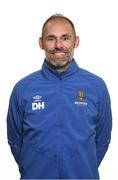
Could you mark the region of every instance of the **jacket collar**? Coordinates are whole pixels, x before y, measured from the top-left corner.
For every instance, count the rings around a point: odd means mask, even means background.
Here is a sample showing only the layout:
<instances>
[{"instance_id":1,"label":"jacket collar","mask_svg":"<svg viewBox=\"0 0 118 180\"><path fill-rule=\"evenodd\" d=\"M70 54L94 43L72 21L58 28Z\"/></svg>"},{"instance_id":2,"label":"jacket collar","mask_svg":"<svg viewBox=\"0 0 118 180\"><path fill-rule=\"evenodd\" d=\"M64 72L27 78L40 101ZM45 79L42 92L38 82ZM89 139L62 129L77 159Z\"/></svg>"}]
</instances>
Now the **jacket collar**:
<instances>
[{"instance_id":1,"label":"jacket collar","mask_svg":"<svg viewBox=\"0 0 118 180\"><path fill-rule=\"evenodd\" d=\"M47 64L46 60L44 60L44 62L42 66L42 71L41 69L42 74L44 77L44 78L52 80L50 79L56 79L54 80L58 79L62 80L60 79L66 79L71 77L69 76L73 76L75 72L79 70L79 68L74 58L73 58L71 63L67 69L63 72L59 72L56 70L52 68Z\"/></svg>"}]
</instances>

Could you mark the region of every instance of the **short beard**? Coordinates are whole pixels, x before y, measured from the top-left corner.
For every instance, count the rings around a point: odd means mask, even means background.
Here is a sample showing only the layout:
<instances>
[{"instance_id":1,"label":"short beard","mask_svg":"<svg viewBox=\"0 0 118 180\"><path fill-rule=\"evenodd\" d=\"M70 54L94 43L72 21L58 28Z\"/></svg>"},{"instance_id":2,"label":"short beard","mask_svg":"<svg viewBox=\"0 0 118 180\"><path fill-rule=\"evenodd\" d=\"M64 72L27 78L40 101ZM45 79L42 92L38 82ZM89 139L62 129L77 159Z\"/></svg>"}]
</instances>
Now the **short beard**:
<instances>
[{"instance_id":1,"label":"short beard","mask_svg":"<svg viewBox=\"0 0 118 180\"><path fill-rule=\"evenodd\" d=\"M58 63L57 64L50 62L47 58L46 60L47 64L52 68L57 70L66 69L66 67L70 66L69 65L72 61L73 60L66 61L68 62Z\"/></svg>"}]
</instances>

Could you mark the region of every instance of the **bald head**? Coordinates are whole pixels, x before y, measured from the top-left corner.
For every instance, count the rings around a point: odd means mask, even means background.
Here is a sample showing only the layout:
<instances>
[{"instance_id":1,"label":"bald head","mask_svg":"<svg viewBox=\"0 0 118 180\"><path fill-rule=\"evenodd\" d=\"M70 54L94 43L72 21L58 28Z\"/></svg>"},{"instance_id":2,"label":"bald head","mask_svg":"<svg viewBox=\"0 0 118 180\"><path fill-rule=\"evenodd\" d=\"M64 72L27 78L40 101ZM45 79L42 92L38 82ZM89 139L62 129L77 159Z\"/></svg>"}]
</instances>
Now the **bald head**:
<instances>
[{"instance_id":1,"label":"bald head","mask_svg":"<svg viewBox=\"0 0 118 180\"><path fill-rule=\"evenodd\" d=\"M58 21L62 21L66 23L67 25L67 23L71 26L74 36L76 36L76 33L75 28L73 23L70 19L66 17L61 14L55 14L51 16L44 22L42 29L42 38L44 35L45 29L48 24L52 24L50 23L56 21L54 20Z\"/></svg>"}]
</instances>

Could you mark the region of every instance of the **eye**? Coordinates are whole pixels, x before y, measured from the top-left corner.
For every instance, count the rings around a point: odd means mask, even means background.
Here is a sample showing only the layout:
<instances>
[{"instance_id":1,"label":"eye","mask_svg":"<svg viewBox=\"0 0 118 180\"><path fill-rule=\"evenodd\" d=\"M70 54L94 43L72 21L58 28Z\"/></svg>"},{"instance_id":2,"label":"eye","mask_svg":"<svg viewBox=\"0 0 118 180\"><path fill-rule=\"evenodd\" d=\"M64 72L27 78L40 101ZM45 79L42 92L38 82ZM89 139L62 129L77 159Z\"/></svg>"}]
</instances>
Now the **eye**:
<instances>
[{"instance_id":1,"label":"eye","mask_svg":"<svg viewBox=\"0 0 118 180\"><path fill-rule=\"evenodd\" d=\"M71 38L67 35L65 35L61 38L65 41L66 41L70 39Z\"/></svg>"},{"instance_id":2,"label":"eye","mask_svg":"<svg viewBox=\"0 0 118 180\"><path fill-rule=\"evenodd\" d=\"M53 41L55 39L51 37L48 38L49 41Z\"/></svg>"},{"instance_id":3,"label":"eye","mask_svg":"<svg viewBox=\"0 0 118 180\"><path fill-rule=\"evenodd\" d=\"M65 40L66 40L70 39L67 37L62 38Z\"/></svg>"},{"instance_id":4,"label":"eye","mask_svg":"<svg viewBox=\"0 0 118 180\"><path fill-rule=\"evenodd\" d=\"M45 39L48 41L54 41L56 39L52 36L50 36Z\"/></svg>"}]
</instances>

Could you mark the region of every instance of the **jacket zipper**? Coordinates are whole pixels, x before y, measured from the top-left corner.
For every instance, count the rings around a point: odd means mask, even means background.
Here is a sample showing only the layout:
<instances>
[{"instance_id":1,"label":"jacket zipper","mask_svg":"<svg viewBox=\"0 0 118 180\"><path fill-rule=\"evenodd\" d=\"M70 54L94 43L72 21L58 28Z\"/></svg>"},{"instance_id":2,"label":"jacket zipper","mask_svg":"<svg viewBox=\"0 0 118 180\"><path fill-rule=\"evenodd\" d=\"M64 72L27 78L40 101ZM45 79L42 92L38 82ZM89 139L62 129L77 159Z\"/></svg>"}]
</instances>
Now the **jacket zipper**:
<instances>
[{"instance_id":1,"label":"jacket zipper","mask_svg":"<svg viewBox=\"0 0 118 180\"><path fill-rule=\"evenodd\" d=\"M59 131L59 144L58 148L59 147L58 154L59 158L58 156L59 174L59 178L62 178L62 170L63 156L63 94L62 89L63 79L62 81L61 77L59 77L58 92L58 107L59 105L58 113L58 117Z\"/></svg>"}]
</instances>

